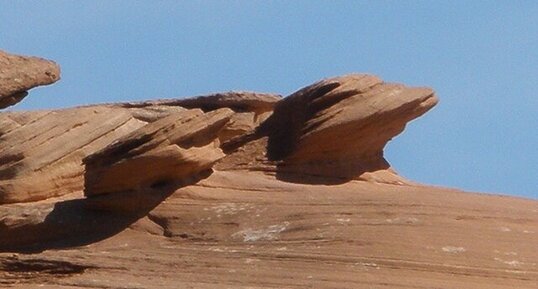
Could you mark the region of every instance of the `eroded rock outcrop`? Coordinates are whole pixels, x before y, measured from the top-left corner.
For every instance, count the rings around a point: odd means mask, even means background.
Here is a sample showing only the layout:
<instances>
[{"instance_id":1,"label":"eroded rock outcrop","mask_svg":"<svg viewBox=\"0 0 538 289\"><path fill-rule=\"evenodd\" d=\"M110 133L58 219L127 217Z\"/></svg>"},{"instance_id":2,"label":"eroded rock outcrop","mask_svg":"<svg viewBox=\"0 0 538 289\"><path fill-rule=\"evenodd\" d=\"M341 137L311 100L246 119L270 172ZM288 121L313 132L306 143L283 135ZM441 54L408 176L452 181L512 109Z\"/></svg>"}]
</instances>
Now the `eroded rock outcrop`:
<instances>
[{"instance_id":1,"label":"eroded rock outcrop","mask_svg":"<svg viewBox=\"0 0 538 289\"><path fill-rule=\"evenodd\" d=\"M357 178L366 173L388 169L389 165L383 157L383 149L389 140L403 131L407 123L432 108L438 102L431 88L412 88L402 85L385 83L375 76L365 75L350 75L328 79L302 89L288 97L277 106L269 124L269 158L283 160L280 169L309 174L350 178ZM386 174L374 180L383 181L401 181L401 179L393 174L388 178ZM290 133L282 129L285 122L292 128ZM293 115L288 111L295 111Z\"/></svg>"},{"instance_id":2,"label":"eroded rock outcrop","mask_svg":"<svg viewBox=\"0 0 538 289\"><path fill-rule=\"evenodd\" d=\"M231 92L178 100L166 100L98 105L53 111L15 112L0 114L0 202L5 204L45 200L83 191L87 199L76 206L133 214L146 214L178 188L194 184L215 171L262 172L284 181L302 183L308 182L343 183L353 179L366 179L378 182L403 184L408 182L392 171L383 157L383 147L394 136L401 132L407 122L419 116L435 105L436 99L432 90L384 83L377 77L366 75L350 75L324 80L302 89L283 99L276 95L242 92ZM42 209L52 211L51 206L43 205L34 211L29 203L27 218L14 218L12 214L6 214L1 223L7 231L11 227L25 228L32 227L49 233L58 227L43 218ZM89 227L82 221L72 223L73 227Z\"/></svg>"},{"instance_id":3,"label":"eroded rock outcrop","mask_svg":"<svg viewBox=\"0 0 538 289\"><path fill-rule=\"evenodd\" d=\"M0 114L0 203L29 202L64 195L78 191L83 188L83 182L84 168L81 162L82 158L105 147L120 137L146 124L136 119L125 109L102 107L80 108L53 111L23 112L16 112Z\"/></svg>"},{"instance_id":4,"label":"eroded rock outcrop","mask_svg":"<svg viewBox=\"0 0 538 289\"><path fill-rule=\"evenodd\" d=\"M285 287L352 288L365 287L388 288L412 287L423 288L453 287L464 288L534 288L538 278L536 245L538 228L536 201L464 192L425 186L408 181L397 175L383 157L383 148L390 139L402 132L406 124L434 106L437 100L432 90L385 83L373 75L348 75L322 80L281 99L278 95L243 92L229 92L193 98L95 105L61 110L0 113L0 286L68 288L203 288Z\"/></svg>"},{"instance_id":5,"label":"eroded rock outcrop","mask_svg":"<svg viewBox=\"0 0 538 289\"><path fill-rule=\"evenodd\" d=\"M220 164L221 169L242 169L273 170L283 178L306 182L310 178L330 178L346 181L352 179L361 179L402 184L408 182L393 171L388 163L383 157L383 149L390 139L402 132L408 122L428 111L438 102L433 90L426 88L412 88L397 84L387 84L376 76L356 74L322 80L300 90L278 102L272 115L251 134L246 134L231 141L224 146L232 153L228 160L230 165ZM259 162L254 161L256 153L266 146L266 157ZM251 159L250 166L244 164L247 158Z\"/></svg>"},{"instance_id":6,"label":"eroded rock outcrop","mask_svg":"<svg viewBox=\"0 0 538 289\"><path fill-rule=\"evenodd\" d=\"M101 150L126 135L149 124L157 122L144 129L156 129L165 128L165 123L157 121L172 115L178 120L190 116L194 111L196 115L204 114L202 109L210 113L214 110L227 111L227 120L218 132L218 138L221 142L253 130L271 113L270 109L279 97L275 95L231 92L208 96L182 100L178 102L167 100L137 103L125 103L98 105L50 111L10 112L0 114L0 203L30 202L63 195L82 190L84 186L84 167L82 159ZM207 105L214 97L215 105ZM248 105L239 105L244 98ZM189 103L185 107L179 106L184 102Z\"/></svg>"},{"instance_id":7,"label":"eroded rock outcrop","mask_svg":"<svg viewBox=\"0 0 538 289\"><path fill-rule=\"evenodd\" d=\"M140 189L162 185L163 183L179 181L191 178L203 171L210 169L215 162L225 156L219 146L218 134L233 114L232 110L225 108L206 113L196 109L177 114L173 114L149 124L119 139L112 145L84 159L85 171L85 190L86 196L92 196Z\"/></svg>"},{"instance_id":8,"label":"eroded rock outcrop","mask_svg":"<svg viewBox=\"0 0 538 289\"><path fill-rule=\"evenodd\" d=\"M402 132L407 122L423 114L437 103L433 90L426 88L411 88L396 84L387 84L377 77L368 75L349 75L341 77L327 79L302 89L289 96L278 104L270 120L261 129L267 129L270 135L269 158L276 160L285 160L287 165L314 163L346 163L344 169L350 167L350 163L364 164L365 168L378 165L382 160L383 148L391 138ZM331 171L341 171L336 167L331 167Z\"/></svg>"},{"instance_id":9,"label":"eroded rock outcrop","mask_svg":"<svg viewBox=\"0 0 538 289\"><path fill-rule=\"evenodd\" d=\"M305 183L316 177L315 182L326 182L329 178L340 183L355 179L364 179L402 184L407 182L393 172L383 157L383 148L390 139L402 131L406 123L431 108L437 102L433 92L426 88L408 88L403 86L383 83L379 78L367 75L350 75L324 80L302 89L283 99L276 95L242 92L223 93L189 99L96 105L55 111L13 112L0 114L0 203L32 202L84 191L90 207L121 211L143 211L161 201L166 194L159 194L167 184L184 185L192 183L213 170L230 171L260 171L286 181Z\"/></svg>"},{"instance_id":10,"label":"eroded rock outcrop","mask_svg":"<svg viewBox=\"0 0 538 289\"><path fill-rule=\"evenodd\" d=\"M219 130L207 132L208 123L201 122L196 129L209 138L217 137L230 156L218 163L217 168L224 170L262 170L275 173L284 178L299 174L303 181L313 176L338 178L344 180L365 178L377 181L402 183L406 182L392 171L383 157L383 147L394 136L401 132L407 122L421 115L437 102L432 90L425 88L408 88L401 85L385 84L377 77L366 75L350 75L342 77L327 79L302 89L282 100L276 95L232 92L182 100L167 100L94 106L52 111L5 113L1 115L0 134L0 203L7 203L33 201L62 195L81 190L85 181L88 194L105 191L107 182L123 182L121 189L132 189L149 180L156 182L170 170L179 170L180 160L174 165L170 155L181 155L182 161L188 162L196 148L185 151L178 147L169 147L157 152L140 151L137 156L105 153L89 157L87 165L91 170L83 168L82 159L103 149L108 152L134 145L142 145L146 142L163 142L156 131L163 131L195 115L201 119L217 111L226 116L219 120ZM198 155L209 154L203 169L210 169L214 163L224 155L206 147L193 154ZM149 179L127 178L134 170L140 175L143 168L151 170L143 175ZM189 123L172 129L188 132ZM116 164L105 173L101 171L111 164ZM168 174L167 179L181 179L179 172L175 178ZM100 170L96 169L99 157L102 163ZM110 180L95 181L102 178L104 173ZM220 151L216 142L210 145ZM156 160L171 161L167 165ZM118 176L116 169L125 171ZM104 149L115 141L115 146ZM157 165L145 167L155 161Z\"/></svg>"},{"instance_id":11,"label":"eroded rock outcrop","mask_svg":"<svg viewBox=\"0 0 538 289\"><path fill-rule=\"evenodd\" d=\"M8 107L21 101L28 94L28 90L37 86L50 84L56 82L60 77L60 69L58 65L51 61L40 58L21 56L10 54L0 50L0 109Z\"/></svg>"},{"instance_id":12,"label":"eroded rock outcrop","mask_svg":"<svg viewBox=\"0 0 538 289\"><path fill-rule=\"evenodd\" d=\"M219 134L219 139L224 142L234 137L239 136L252 131L271 115L274 107L282 98L280 95L263 93L247 92L228 92L224 93L218 93L209 95L183 99L175 99L159 100L113 104L113 106L128 108L135 113L142 111L139 115L143 116L148 111L154 111L158 109L175 108L179 107L189 109L200 109L206 112L222 108L228 108L236 112L231 116L230 120Z\"/></svg>"}]
</instances>

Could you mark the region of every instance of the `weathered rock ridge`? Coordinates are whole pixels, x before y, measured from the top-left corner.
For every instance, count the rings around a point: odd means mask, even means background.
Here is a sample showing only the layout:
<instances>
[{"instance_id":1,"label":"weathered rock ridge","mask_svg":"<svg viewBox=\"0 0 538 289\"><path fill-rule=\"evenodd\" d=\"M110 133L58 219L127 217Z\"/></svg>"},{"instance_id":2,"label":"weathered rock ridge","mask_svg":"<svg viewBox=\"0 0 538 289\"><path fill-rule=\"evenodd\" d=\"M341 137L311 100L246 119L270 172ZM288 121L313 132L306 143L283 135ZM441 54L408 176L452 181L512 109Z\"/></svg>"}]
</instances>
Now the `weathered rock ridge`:
<instances>
[{"instance_id":1,"label":"weathered rock ridge","mask_svg":"<svg viewBox=\"0 0 538 289\"><path fill-rule=\"evenodd\" d=\"M54 62L35 57L29 57L13 55L0 50L0 109L6 108L19 102L28 94L28 90L37 86L50 84L56 82L60 76L60 68Z\"/></svg>"},{"instance_id":2,"label":"weathered rock ridge","mask_svg":"<svg viewBox=\"0 0 538 289\"><path fill-rule=\"evenodd\" d=\"M437 103L433 90L426 88L411 88L395 84L387 84L376 76L356 74L326 79L298 91L277 103L271 117L257 128L254 134L244 135L243 139L251 140L255 138L267 137L267 159L276 162L277 169L281 176L292 172L305 182L307 176L330 177L343 180L358 179L370 179L376 181L402 183L406 181L389 169L389 165L383 157L383 148L390 139L402 132L407 122L425 113Z\"/></svg>"},{"instance_id":3,"label":"weathered rock ridge","mask_svg":"<svg viewBox=\"0 0 538 289\"><path fill-rule=\"evenodd\" d=\"M94 105L56 110L0 113L0 286L18 288L395 288L535 288L538 281L538 255L534 247L538 242L538 206L536 201L469 193L417 184L398 175L383 157L383 149L388 141L403 131L407 123L425 113L438 102L432 89L386 83L377 77L362 73L321 80L284 98L278 95L248 92L229 92L191 98ZM38 78L47 72L35 67L23 73L30 81L15 89L16 77L0 78L0 103L4 94L14 99L13 95L47 81ZM0 62L1 73L21 70L18 62ZM59 71L54 64L53 79L59 78Z\"/></svg>"},{"instance_id":4,"label":"weathered rock ridge","mask_svg":"<svg viewBox=\"0 0 538 289\"><path fill-rule=\"evenodd\" d=\"M84 188L87 196L118 191L134 190L164 182L180 182L193 177L195 173L211 169L215 163L220 170L260 170L276 174L280 178L302 182L321 181L343 182L353 179L362 179L402 184L407 182L393 172L383 157L383 148L388 141L403 130L407 122L421 115L436 104L437 99L429 88L408 88L402 85L386 84L376 77L367 75L349 75L324 80L303 89L281 100L278 96L243 92L224 93L188 99L101 105L51 111L5 113L1 115L0 138L0 203L28 202L64 195Z\"/></svg>"}]
</instances>

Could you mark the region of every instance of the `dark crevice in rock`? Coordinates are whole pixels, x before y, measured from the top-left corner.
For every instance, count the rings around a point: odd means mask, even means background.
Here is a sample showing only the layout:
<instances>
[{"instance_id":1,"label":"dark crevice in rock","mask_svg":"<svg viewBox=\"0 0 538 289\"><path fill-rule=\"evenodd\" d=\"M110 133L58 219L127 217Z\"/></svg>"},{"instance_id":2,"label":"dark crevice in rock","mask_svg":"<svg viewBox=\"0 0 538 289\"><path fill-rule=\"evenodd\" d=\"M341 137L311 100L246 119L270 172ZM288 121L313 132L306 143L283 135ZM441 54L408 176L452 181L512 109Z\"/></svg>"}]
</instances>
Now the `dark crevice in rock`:
<instances>
[{"instance_id":1,"label":"dark crevice in rock","mask_svg":"<svg viewBox=\"0 0 538 289\"><path fill-rule=\"evenodd\" d=\"M55 275L70 275L83 273L86 269L95 268L92 266L85 265L70 263L72 262L43 259L28 259L26 260L13 257L10 258L0 259L0 269L7 272L18 273L22 273L24 276L32 273Z\"/></svg>"}]
</instances>

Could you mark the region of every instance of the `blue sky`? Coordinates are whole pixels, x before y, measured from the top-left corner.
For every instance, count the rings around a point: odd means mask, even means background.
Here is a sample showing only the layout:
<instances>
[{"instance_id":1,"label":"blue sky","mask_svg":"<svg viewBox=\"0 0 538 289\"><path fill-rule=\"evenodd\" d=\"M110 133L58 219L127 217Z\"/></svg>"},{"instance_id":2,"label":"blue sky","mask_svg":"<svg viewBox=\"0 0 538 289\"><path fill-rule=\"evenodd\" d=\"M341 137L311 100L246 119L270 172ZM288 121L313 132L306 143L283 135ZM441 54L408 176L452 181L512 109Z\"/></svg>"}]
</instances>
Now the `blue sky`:
<instances>
[{"instance_id":1,"label":"blue sky","mask_svg":"<svg viewBox=\"0 0 538 289\"><path fill-rule=\"evenodd\" d=\"M460 188L465 190L508 194L538 198L538 7L537 1L4 1L0 2L0 49L15 53L42 56L56 61L62 66L62 80L53 86L36 89L15 110L65 107L91 103L191 96L230 90L249 90L287 94L322 78L355 72L373 73L388 81L435 88L440 100L439 106L412 124L388 145L385 157L404 176L425 183Z\"/></svg>"}]
</instances>

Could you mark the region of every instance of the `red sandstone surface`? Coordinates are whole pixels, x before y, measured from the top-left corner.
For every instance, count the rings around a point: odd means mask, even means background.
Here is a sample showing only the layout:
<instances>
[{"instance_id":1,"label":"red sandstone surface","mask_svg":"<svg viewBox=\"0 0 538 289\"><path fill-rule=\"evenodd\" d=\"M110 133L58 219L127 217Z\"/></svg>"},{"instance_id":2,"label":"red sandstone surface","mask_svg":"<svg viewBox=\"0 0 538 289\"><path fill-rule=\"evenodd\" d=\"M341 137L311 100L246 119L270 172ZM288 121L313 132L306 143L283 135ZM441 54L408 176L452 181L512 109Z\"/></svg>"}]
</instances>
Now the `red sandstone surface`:
<instances>
[{"instance_id":1,"label":"red sandstone surface","mask_svg":"<svg viewBox=\"0 0 538 289\"><path fill-rule=\"evenodd\" d=\"M538 288L538 201L521 198L473 193L419 184L399 176L382 154L386 143L404 130L406 124L431 109L438 102L433 90L383 82L377 76L354 74L322 80L287 96L248 92L230 92L192 98L104 104L57 110L0 112L0 288L15 288ZM0 108L15 104L28 89L59 80L59 68L53 62L1 53L0 58Z\"/></svg>"}]
</instances>

